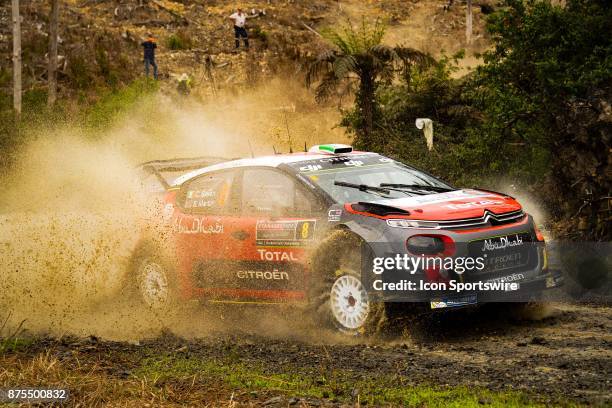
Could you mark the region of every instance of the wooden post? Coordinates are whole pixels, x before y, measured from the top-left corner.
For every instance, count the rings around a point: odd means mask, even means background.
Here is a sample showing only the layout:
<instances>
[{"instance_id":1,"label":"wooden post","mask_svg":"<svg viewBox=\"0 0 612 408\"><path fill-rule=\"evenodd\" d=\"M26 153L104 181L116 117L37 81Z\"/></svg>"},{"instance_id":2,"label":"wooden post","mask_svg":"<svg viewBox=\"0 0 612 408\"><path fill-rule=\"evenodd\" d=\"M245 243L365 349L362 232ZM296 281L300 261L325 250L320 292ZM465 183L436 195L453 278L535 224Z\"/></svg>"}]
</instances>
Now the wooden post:
<instances>
[{"instance_id":1,"label":"wooden post","mask_svg":"<svg viewBox=\"0 0 612 408\"><path fill-rule=\"evenodd\" d=\"M19 0L12 0L12 14L13 36L13 101L14 110L17 120L20 119L22 108L22 91L21 42L21 24L19 8Z\"/></svg>"},{"instance_id":2,"label":"wooden post","mask_svg":"<svg viewBox=\"0 0 612 408\"><path fill-rule=\"evenodd\" d=\"M466 15L466 41L467 45L470 45L472 41L472 22L473 18L472 9L472 0L467 0Z\"/></svg>"},{"instance_id":3,"label":"wooden post","mask_svg":"<svg viewBox=\"0 0 612 408\"><path fill-rule=\"evenodd\" d=\"M58 30L59 8L59 0L51 0L51 10L49 22L49 46L48 69L48 98L47 103L49 107L54 106L57 98L57 71L58 49Z\"/></svg>"}]
</instances>

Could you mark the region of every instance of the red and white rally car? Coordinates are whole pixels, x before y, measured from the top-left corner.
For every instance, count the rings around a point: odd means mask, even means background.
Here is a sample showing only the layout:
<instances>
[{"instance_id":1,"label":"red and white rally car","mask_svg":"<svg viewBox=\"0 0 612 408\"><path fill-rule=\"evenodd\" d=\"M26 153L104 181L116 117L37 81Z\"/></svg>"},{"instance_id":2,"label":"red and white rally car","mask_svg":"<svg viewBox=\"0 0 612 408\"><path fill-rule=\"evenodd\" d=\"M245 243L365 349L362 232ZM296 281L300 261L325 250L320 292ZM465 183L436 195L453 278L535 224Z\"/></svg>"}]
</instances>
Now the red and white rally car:
<instances>
[{"instance_id":1,"label":"red and white rally car","mask_svg":"<svg viewBox=\"0 0 612 408\"><path fill-rule=\"evenodd\" d=\"M349 145L316 145L307 152L227 161L215 158L182 159L144 163L141 167L146 188L163 199L167 228L146 233L133 256L130 288L145 304L157 309L190 299L219 302L302 303L316 320L347 333L362 333L375 325L383 310L411 309L415 302L435 308L446 308L494 301L531 299L543 290L560 285L560 277L548 270L544 241L533 220L515 199L507 195L484 190L458 189L414 167L375 153L353 151ZM443 260L479 257L482 268L464 272L446 263L421 265L410 271L387 268L384 273L374 272L373 260L384 258L439 258ZM520 288L513 293L472 290L462 291L421 289L422 283L409 290L388 290L390 281L405 289L407 281L431 283L514 282Z\"/></svg>"}]
</instances>

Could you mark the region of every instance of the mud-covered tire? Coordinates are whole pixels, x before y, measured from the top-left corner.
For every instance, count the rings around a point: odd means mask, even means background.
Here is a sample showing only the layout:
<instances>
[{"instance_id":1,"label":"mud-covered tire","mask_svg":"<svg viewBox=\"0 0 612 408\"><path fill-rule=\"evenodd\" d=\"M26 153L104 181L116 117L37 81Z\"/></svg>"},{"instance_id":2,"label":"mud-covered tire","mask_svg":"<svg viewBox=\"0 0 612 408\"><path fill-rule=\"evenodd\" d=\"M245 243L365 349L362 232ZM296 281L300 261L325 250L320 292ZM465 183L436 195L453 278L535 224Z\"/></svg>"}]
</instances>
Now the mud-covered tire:
<instances>
[{"instance_id":1,"label":"mud-covered tire","mask_svg":"<svg viewBox=\"0 0 612 408\"><path fill-rule=\"evenodd\" d=\"M175 309L179 303L179 288L173 259L162 246L153 242L143 242L135 250L130 261L130 270L125 288L129 299L158 313L166 313Z\"/></svg>"},{"instance_id":2,"label":"mud-covered tire","mask_svg":"<svg viewBox=\"0 0 612 408\"><path fill-rule=\"evenodd\" d=\"M321 327L349 335L366 335L370 336L380 332L386 320L384 304L371 301L361 281L361 273L362 257L365 243L357 236L349 231L340 230L332 233L318 245L311 258L311 275L308 293L308 305L307 310L312 319Z\"/></svg>"}]
</instances>

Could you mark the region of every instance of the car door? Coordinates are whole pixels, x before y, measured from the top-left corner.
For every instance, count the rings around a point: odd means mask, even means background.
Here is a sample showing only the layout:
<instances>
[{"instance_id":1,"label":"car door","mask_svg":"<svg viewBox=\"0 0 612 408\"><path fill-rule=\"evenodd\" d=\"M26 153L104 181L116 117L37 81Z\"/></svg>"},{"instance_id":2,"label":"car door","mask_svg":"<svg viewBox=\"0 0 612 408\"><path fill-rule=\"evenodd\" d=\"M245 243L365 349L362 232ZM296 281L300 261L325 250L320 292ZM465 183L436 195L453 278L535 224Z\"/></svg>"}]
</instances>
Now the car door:
<instances>
[{"instance_id":1,"label":"car door","mask_svg":"<svg viewBox=\"0 0 612 408\"><path fill-rule=\"evenodd\" d=\"M315 198L290 175L274 168L254 167L243 170L240 194L243 232L248 238L244 240L241 253L242 259L236 270L236 276L244 297L263 299L280 302L305 299L307 250L313 244L317 225Z\"/></svg>"},{"instance_id":2,"label":"car door","mask_svg":"<svg viewBox=\"0 0 612 408\"><path fill-rule=\"evenodd\" d=\"M233 169L210 173L206 173L184 184L179 192L176 200L179 211L175 219L176 242L179 267L185 285L190 287L192 296L209 296L213 297L231 295L236 286L232 272L233 260L241 258L242 243L244 239L241 218L238 194L240 185L239 179L240 171Z\"/></svg>"}]
</instances>

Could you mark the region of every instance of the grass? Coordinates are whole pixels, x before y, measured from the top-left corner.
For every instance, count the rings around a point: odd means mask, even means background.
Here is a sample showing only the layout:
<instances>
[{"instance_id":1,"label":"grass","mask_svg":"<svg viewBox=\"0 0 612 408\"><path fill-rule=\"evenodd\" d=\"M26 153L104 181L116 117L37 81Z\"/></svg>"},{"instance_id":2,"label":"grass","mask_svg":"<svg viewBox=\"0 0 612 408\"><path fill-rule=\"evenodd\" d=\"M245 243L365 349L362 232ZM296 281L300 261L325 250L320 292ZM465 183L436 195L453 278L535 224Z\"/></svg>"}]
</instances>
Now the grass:
<instances>
[{"instance_id":1,"label":"grass","mask_svg":"<svg viewBox=\"0 0 612 408\"><path fill-rule=\"evenodd\" d=\"M66 388L70 391L69 406L201 406L223 406L234 407L238 404L259 405L273 397L284 396L286 401L294 396L301 399L299 406L308 406L311 398L321 402L359 406L462 407L543 407L550 403L551 396L536 396L512 390L489 390L479 387L434 385L414 382L404 371L380 373L374 369L366 374L337 368L329 361L319 367L308 364L267 365L261 361L245 360L236 350L230 349L216 358L183 351L170 351L164 346L137 348L106 345L100 347L82 340L68 338L51 346L14 338L9 342L2 342L6 348L0 355L0 388L26 384L30 386ZM566 402L562 406L575 406Z\"/></svg>"},{"instance_id":2,"label":"grass","mask_svg":"<svg viewBox=\"0 0 612 408\"><path fill-rule=\"evenodd\" d=\"M93 130L98 130L106 128L116 121L122 114L124 114L145 96L152 94L158 90L158 82L146 78L142 78L132 82L127 86L118 90L108 92L95 104L85 111L83 118L83 123L85 127Z\"/></svg>"},{"instance_id":3,"label":"grass","mask_svg":"<svg viewBox=\"0 0 612 408\"><path fill-rule=\"evenodd\" d=\"M222 379L230 388L245 391L272 391L292 397L312 397L329 399L335 402L355 402L359 400L360 404L441 407L478 407L484 404L491 407L510 407L545 406L521 393L510 391L497 392L479 388L455 387L442 387L427 385L410 385L408 376L382 376L372 373L372 378L364 379L354 379L351 372L334 370L331 374L323 372L312 375L301 375L289 372L270 372L264 368L245 364L241 362L201 360L196 358L177 355L147 357L134 373L138 378L154 383L167 381L171 379L189 377L207 379Z\"/></svg>"},{"instance_id":4,"label":"grass","mask_svg":"<svg viewBox=\"0 0 612 408\"><path fill-rule=\"evenodd\" d=\"M186 31L182 30L178 30L175 34L171 34L167 39L166 43L167 47L171 50L185 50L193 48L193 42L192 38Z\"/></svg>"}]
</instances>

